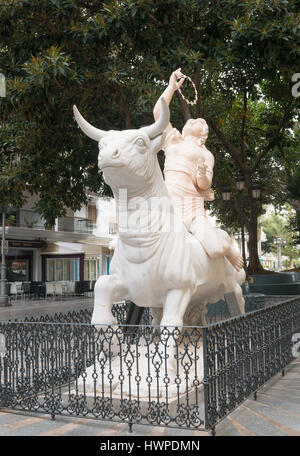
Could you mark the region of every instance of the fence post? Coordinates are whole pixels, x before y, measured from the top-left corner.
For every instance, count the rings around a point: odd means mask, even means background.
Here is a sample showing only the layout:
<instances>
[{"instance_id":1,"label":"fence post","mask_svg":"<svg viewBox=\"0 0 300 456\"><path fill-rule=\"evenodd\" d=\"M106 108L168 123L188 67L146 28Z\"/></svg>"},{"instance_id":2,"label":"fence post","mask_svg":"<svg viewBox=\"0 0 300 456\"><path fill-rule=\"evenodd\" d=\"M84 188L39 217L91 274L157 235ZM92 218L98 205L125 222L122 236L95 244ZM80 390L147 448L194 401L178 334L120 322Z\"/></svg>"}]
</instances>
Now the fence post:
<instances>
[{"instance_id":1,"label":"fence post","mask_svg":"<svg viewBox=\"0 0 300 456\"><path fill-rule=\"evenodd\" d=\"M1 399L0 404L0 408L9 406L9 389L8 384L9 386L8 369L8 348L5 333L1 333L0 336L0 364L2 364L2 380L3 384L1 389L2 389Z\"/></svg>"},{"instance_id":2,"label":"fence post","mask_svg":"<svg viewBox=\"0 0 300 456\"><path fill-rule=\"evenodd\" d=\"M205 326L203 329L203 363L204 373L203 377L204 397L204 421L205 429L209 429L208 418L208 399L209 389L207 377L208 377L207 353L207 329Z\"/></svg>"}]
</instances>

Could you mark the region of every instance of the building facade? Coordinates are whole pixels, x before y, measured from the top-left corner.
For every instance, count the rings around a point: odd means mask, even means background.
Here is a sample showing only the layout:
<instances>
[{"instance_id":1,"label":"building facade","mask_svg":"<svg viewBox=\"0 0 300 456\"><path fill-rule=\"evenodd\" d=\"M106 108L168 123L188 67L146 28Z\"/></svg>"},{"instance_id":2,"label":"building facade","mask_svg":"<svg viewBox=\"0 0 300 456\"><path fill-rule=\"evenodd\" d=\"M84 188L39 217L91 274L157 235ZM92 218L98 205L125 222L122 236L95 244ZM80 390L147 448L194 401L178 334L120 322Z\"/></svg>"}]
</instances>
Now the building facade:
<instances>
[{"instance_id":1,"label":"building facade","mask_svg":"<svg viewBox=\"0 0 300 456\"><path fill-rule=\"evenodd\" d=\"M66 216L57 219L54 227L47 227L45 221L34 209L37 197L28 195L28 202L21 208L14 209L7 218L5 238L8 242L7 261L7 278L9 282L24 281L71 281L96 280L101 274L109 274L110 263L112 255L109 245L116 232L115 209L113 199L104 197L91 197L88 205L75 212L68 210ZM0 228L0 236L2 236L2 228Z\"/></svg>"}]
</instances>

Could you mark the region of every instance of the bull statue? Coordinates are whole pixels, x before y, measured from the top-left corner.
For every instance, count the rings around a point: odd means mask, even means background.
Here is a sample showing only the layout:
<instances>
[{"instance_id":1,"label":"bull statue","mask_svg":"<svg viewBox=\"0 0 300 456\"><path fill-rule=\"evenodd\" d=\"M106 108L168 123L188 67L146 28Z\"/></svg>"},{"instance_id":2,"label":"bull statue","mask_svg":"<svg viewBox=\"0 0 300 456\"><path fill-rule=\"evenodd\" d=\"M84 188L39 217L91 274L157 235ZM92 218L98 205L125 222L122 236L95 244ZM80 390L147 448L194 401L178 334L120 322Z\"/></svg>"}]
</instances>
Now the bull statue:
<instances>
[{"instance_id":1,"label":"bull statue","mask_svg":"<svg viewBox=\"0 0 300 456\"><path fill-rule=\"evenodd\" d=\"M213 303L223 298L225 293L235 292L241 313L244 313L244 301L240 285L245 281L245 270L237 271L225 257L210 258L200 243L186 228L174 209L174 205L170 197L156 156L162 146L170 116L168 104L162 97L160 115L152 125L136 129L120 131L103 131L90 125L81 115L75 105L74 110L75 119L82 131L90 138L98 142L99 146L98 164L105 181L111 188L115 199L118 228L118 237L110 269L110 275L100 276L95 285L95 297L92 322L96 327L117 324L111 312L113 301L129 300L142 307L150 307L154 316L159 316L154 322L162 327L171 326L182 327L185 313L189 304L204 317L207 302Z\"/></svg>"}]
</instances>

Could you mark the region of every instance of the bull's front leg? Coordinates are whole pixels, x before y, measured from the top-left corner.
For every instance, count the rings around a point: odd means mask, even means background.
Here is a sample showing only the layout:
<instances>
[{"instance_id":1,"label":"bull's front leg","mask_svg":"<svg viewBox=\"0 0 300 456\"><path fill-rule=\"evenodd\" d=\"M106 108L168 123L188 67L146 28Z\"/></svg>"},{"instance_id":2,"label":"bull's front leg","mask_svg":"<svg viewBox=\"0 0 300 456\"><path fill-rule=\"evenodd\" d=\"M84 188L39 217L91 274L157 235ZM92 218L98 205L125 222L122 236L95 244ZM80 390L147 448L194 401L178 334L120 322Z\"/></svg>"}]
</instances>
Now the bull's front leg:
<instances>
[{"instance_id":1,"label":"bull's front leg","mask_svg":"<svg viewBox=\"0 0 300 456\"><path fill-rule=\"evenodd\" d=\"M113 316L111 311L112 305L115 300L122 299L125 293L125 288L117 275L114 274L102 276L98 279L95 285L94 294L94 308L91 323L96 326L107 325L111 325L118 324L116 320Z\"/></svg>"}]
</instances>

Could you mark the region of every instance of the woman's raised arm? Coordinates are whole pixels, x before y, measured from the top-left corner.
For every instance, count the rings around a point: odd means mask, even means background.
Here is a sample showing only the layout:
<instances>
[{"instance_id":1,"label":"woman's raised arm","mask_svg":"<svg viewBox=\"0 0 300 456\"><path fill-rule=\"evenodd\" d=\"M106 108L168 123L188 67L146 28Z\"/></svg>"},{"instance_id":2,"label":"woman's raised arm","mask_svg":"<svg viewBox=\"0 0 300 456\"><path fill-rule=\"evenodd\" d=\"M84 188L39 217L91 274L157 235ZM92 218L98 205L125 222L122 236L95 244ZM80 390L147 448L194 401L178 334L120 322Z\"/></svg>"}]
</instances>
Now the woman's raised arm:
<instances>
[{"instance_id":1,"label":"woman's raised arm","mask_svg":"<svg viewBox=\"0 0 300 456\"><path fill-rule=\"evenodd\" d=\"M160 98L163 96L168 105L169 105L172 99L174 92L179 88L180 88L184 80L184 76L181 72L181 68L179 68L172 73L169 80L169 84L156 103L153 111L154 119L156 120L158 119L160 115L161 107ZM170 130L172 127L170 121L167 127L167 130Z\"/></svg>"}]
</instances>

